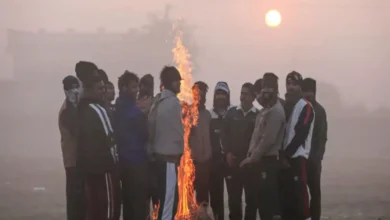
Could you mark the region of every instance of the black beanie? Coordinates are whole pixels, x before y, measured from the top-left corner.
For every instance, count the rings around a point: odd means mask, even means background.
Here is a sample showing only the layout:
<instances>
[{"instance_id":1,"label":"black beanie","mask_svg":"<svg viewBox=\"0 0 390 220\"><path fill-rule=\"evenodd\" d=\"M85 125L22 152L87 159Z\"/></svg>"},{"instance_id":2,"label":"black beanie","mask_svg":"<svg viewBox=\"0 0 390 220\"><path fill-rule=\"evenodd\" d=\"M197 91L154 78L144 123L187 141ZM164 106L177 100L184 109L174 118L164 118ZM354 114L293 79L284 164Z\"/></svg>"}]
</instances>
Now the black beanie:
<instances>
[{"instance_id":1,"label":"black beanie","mask_svg":"<svg viewBox=\"0 0 390 220\"><path fill-rule=\"evenodd\" d=\"M104 84L108 84L109 80L107 75L105 71L103 69L99 69L98 72L99 77L103 80Z\"/></svg>"},{"instance_id":2,"label":"black beanie","mask_svg":"<svg viewBox=\"0 0 390 220\"><path fill-rule=\"evenodd\" d=\"M292 81L293 81L299 85L301 85L303 80L303 78L301 74L295 71L293 71L289 73L286 78L286 83L287 85L287 81L290 79Z\"/></svg>"},{"instance_id":3,"label":"black beanie","mask_svg":"<svg viewBox=\"0 0 390 220\"><path fill-rule=\"evenodd\" d=\"M62 82L63 83L63 87L65 91L72 89L73 87L73 85L79 85L79 81L78 80L75 76L69 75L65 77Z\"/></svg>"},{"instance_id":4,"label":"black beanie","mask_svg":"<svg viewBox=\"0 0 390 220\"><path fill-rule=\"evenodd\" d=\"M315 80L311 78L305 78L302 83L302 91L305 92L311 92L316 93L316 80Z\"/></svg>"},{"instance_id":5,"label":"black beanie","mask_svg":"<svg viewBox=\"0 0 390 220\"><path fill-rule=\"evenodd\" d=\"M94 63L86 61L81 61L77 63L75 67L76 76L80 79L80 81L84 82L86 81L94 75L95 71L99 70L98 69L98 68Z\"/></svg>"}]
</instances>

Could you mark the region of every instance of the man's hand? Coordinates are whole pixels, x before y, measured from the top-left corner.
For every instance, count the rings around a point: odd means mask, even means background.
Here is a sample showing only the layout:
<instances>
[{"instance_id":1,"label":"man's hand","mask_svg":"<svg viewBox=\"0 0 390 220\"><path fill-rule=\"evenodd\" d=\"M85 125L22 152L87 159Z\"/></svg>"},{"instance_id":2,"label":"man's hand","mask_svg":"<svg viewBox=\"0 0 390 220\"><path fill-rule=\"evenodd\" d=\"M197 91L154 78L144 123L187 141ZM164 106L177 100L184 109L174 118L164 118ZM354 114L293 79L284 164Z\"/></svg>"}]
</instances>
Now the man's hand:
<instances>
[{"instance_id":1,"label":"man's hand","mask_svg":"<svg viewBox=\"0 0 390 220\"><path fill-rule=\"evenodd\" d=\"M236 158L233 154L229 152L228 154L227 152L226 158L227 162L230 167L234 166L234 161Z\"/></svg>"},{"instance_id":2,"label":"man's hand","mask_svg":"<svg viewBox=\"0 0 390 220\"><path fill-rule=\"evenodd\" d=\"M253 163L253 159L252 161L251 157L248 157L244 159L240 164L240 166L241 168L249 164Z\"/></svg>"}]
</instances>

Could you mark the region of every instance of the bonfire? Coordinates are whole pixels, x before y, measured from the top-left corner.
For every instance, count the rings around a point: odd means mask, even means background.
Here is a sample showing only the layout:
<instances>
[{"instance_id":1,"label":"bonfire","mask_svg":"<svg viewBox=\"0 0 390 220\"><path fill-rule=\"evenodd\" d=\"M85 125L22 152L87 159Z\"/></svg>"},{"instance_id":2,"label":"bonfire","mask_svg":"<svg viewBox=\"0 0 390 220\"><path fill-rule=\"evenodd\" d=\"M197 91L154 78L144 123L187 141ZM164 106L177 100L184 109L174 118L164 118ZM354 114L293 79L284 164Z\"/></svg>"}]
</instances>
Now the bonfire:
<instances>
[{"instance_id":1,"label":"bonfire","mask_svg":"<svg viewBox=\"0 0 390 220\"><path fill-rule=\"evenodd\" d=\"M175 47L172 51L175 64L179 71L183 80L181 84L181 91L178 96L182 103L182 111L183 117L182 121L184 126L184 152L178 170L178 182L179 200L177 212L174 220L206 220L210 219L205 208L199 208L204 206L199 206L196 201L194 191L195 167L191 156L191 152L189 144L189 137L191 128L197 124L198 118L198 114L199 92L196 88L192 89L193 84L192 71L192 63L190 60L190 55L182 40L183 36L182 32L178 28L174 27L176 33L175 40ZM155 206L152 215L152 219L157 219L159 206Z\"/></svg>"}]
</instances>

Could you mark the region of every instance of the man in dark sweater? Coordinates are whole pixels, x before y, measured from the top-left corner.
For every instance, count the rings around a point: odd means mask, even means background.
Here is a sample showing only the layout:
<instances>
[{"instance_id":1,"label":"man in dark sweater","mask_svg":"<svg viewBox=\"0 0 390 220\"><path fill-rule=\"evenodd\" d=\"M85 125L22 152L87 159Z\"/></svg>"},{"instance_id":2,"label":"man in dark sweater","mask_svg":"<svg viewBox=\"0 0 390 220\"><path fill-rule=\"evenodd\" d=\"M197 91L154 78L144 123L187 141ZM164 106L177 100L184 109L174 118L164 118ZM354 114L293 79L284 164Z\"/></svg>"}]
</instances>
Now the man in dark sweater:
<instances>
[{"instance_id":1,"label":"man in dark sweater","mask_svg":"<svg viewBox=\"0 0 390 220\"><path fill-rule=\"evenodd\" d=\"M210 127L210 138L212 149L212 159L210 175L210 205L213 211L214 219L223 220L224 218L224 178L226 166L224 153L221 141L221 134L226 114L230 107L230 90L228 84L225 82L218 82L215 88L214 92L213 107L210 111L211 116Z\"/></svg>"},{"instance_id":2,"label":"man in dark sweater","mask_svg":"<svg viewBox=\"0 0 390 220\"><path fill-rule=\"evenodd\" d=\"M321 181L322 161L325 151L325 147L327 140L327 118L325 109L317 102L316 97L316 81L311 78L307 78L303 80L302 86L303 96L310 101L314 109L315 113L315 117L311 148L307 165L307 169L308 183L309 188L311 197L310 204L312 220L319 220L321 216Z\"/></svg>"},{"instance_id":3,"label":"man in dark sweater","mask_svg":"<svg viewBox=\"0 0 390 220\"><path fill-rule=\"evenodd\" d=\"M242 207L242 193L245 188L245 198L246 202L245 215L245 220L255 220L257 207L255 186L252 184L251 177L251 167L239 168L241 161L245 159L248 153L249 146L254 127L255 121L258 111L253 105L253 101L255 100L255 95L253 89L253 84L249 83L242 84L240 99L241 103L239 106L230 108L225 117L225 121L222 133L222 140L224 152L226 156L227 170L226 182L228 194L228 201L230 213L228 217L232 220L241 220L243 216Z\"/></svg>"},{"instance_id":4,"label":"man in dark sweater","mask_svg":"<svg viewBox=\"0 0 390 220\"><path fill-rule=\"evenodd\" d=\"M136 99L138 91L138 85L139 79L136 74L127 71L118 79L118 86L120 93L115 103L116 111L114 115L115 121L115 131L118 148L121 170L123 197L123 220L140 219L146 219L148 215L147 211L148 207L147 201L148 195L148 158L146 145L148 139L147 118L136 104Z\"/></svg>"},{"instance_id":5,"label":"man in dark sweater","mask_svg":"<svg viewBox=\"0 0 390 220\"><path fill-rule=\"evenodd\" d=\"M79 125L79 139L78 144L79 148L77 164L82 171L85 178L87 204L87 219L100 220L118 220L120 216L120 194L119 196L120 184L117 172L117 167L118 159L112 126L106 110L103 108L105 88L104 84L100 77L90 76L83 82L84 88L84 96L78 107Z\"/></svg>"}]
</instances>

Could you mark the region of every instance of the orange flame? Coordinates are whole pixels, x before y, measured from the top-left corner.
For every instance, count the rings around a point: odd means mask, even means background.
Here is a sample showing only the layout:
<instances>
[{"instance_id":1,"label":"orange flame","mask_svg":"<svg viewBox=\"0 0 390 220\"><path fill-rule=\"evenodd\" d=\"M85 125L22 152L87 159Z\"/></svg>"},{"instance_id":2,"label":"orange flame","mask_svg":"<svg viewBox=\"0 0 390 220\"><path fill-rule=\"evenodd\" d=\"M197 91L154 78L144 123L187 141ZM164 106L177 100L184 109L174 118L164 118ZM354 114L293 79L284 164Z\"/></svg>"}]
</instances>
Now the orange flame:
<instances>
[{"instance_id":1,"label":"orange flame","mask_svg":"<svg viewBox=\"0 0 390 220\"><path fill-rule=\"evenodd\" d=\"M178 171L178 180L179 200L177 212L175 218L177 220L189 220L197 208L196 200L194 194L194 188L193 184L195 177L195 168L191 156L191 152L189 144L189 137L191 129L198 122L198 112L197 103L199 103L199 94L197 89L192 89L193 80L192 77L192 64L190 60L190 55L182 40L183 35L180 30L176 30L177 33L175 39L175 48L172 50L174 55L174 60L183 80L181 83L181 91L178 97L182 102L182 109L183 117L182 121L184 126L184 151Z\"/></svg>"},{"instance_id":2,"label":"orange flame","mask_svg":"<svg viewBox=\"0 0 390 220\"><path fill-rule=\"evenodd\" d=\"M160 206L160 203L156 204L158 205L154 205L152 214L151 219L152 220L156 220L158 219L158 215Z\"/></svg>"}]
</instances>

